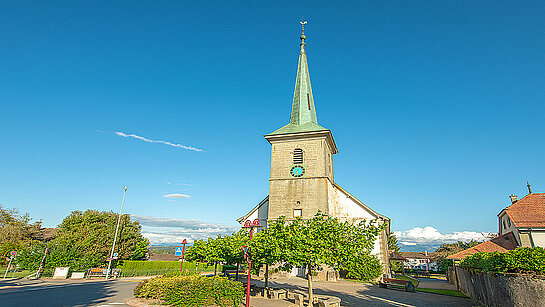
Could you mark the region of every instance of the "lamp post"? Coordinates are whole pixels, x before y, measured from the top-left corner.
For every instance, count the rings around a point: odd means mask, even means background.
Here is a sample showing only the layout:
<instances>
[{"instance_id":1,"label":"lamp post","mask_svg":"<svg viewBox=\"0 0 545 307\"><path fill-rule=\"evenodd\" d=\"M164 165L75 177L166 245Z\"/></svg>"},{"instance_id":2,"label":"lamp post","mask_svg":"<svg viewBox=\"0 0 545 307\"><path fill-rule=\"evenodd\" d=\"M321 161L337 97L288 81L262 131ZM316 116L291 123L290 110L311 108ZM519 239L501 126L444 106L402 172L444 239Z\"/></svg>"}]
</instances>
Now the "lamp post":
<instances>
[{"instance_id":1,"label":"lamp post","mask_svg":"<svg viewBox=\"0 0 545 307\"><path fill-rule=\"evenodd\" d=\"M109 277L111 267L111 263L114 256L114 251L120 223L123 206L126 193L127 189L126 185L123 189L124 189L124 193L123 195L122 202L119 214L115 232L114 239L111 252L109 259L108 267L106 275L106 281Z\"/></svg>"},{"instance_id":2,"label":"lamp post","mask_svg":"<svg viewBox=\"0 0 545 307\"><path fill-rule=\"evenodd\" d=\"M250 248L246 246L242 246L242 248L244 255L248 262L247 287L246 307L249 307L250 292L251 270L251 252ZM259 219L255 219L253 222L247 219L242 227L245 228L250 228L250 242L252 239L253 235L253 231L255 227L262 227L262 226Z\"/></svg>"},{"instance_id":3,"label":"lamp post","mask_svg":"<svg viewBox=\"0 0 545 307\"><path fill-rule=\"evenodd\" d=\"M187 240L185 238L182 242L182 250L181 261L180 272L182 272L184 259L185 248L186 244L188 244Z\"/></svg>"}]
</instances>

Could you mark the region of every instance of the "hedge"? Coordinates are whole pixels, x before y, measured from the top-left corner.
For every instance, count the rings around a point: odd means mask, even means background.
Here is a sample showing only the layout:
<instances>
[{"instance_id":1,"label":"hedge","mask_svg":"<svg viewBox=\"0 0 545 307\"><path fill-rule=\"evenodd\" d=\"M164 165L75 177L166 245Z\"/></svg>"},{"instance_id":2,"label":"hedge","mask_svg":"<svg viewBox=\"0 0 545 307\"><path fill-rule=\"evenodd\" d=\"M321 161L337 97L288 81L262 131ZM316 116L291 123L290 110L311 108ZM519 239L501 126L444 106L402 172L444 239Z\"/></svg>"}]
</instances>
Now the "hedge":
<instances>
[{"instance_id":1,"label":"hedge","mask_svg":"<svg viewBox=\"0 0 545 307\"><path fill-rule=\"evenodd\" d=\"M208 277L200 275L189 275L187 276L165 276L157 277L141 282L134 290L134 295L140 298L159 299L172 306L188 306L195 307L217 305L222 307L233 306L235 307L241 305L245 293L243 284L220 276Z\"/></svg>"},{"instance_id":2,"label":"hedge","mask_svg":"<svg viewBox=\"0 0 545 307\"><path fill-rule=\"evenodd\" d=\"M541 274L545 274L545 249L538 247L531 248L523 247L505 253L495 252L482 252L474 254L465 258L460 264L461 267L479 269L486 272L499 273L520 273Z\"/></svg>"},{"instance_id":3,"label":"hedge","mask_svg":"<svg viewBox=\"0 0 545 307\"><path fill-rule=\"evenodd\" d=\"M118 264L117 268L121 269L122 275L126 277L129 276L145 276L160 275L173 272L180 272L180 261L137 261L123 260ZM198 263L197 271L195 270L195 262L183 262L183 271L193 272L214 271L214 264ZM222 265L218 265L218 272L222 272L223 268Z\"/></svg>"}]
</instances>

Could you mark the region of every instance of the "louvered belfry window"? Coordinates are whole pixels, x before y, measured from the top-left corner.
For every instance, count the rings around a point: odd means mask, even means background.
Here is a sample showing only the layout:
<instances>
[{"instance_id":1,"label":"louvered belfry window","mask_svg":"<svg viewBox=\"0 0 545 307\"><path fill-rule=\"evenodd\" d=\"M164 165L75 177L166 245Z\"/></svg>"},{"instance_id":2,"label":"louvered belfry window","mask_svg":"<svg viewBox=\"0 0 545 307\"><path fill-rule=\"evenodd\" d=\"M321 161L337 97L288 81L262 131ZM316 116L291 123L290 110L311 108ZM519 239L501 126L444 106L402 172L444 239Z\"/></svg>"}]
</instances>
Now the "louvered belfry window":
<instances>
[{"instance_id":1,"label":"louvered belfry window","mask_svg":"<svg viewBox=\"0 0 545 307\"><path fill-rule=\"evenodd\" d=\"M303 150L299 148L296 148L293 153L293 163L296 164L303 164Z\"/></svg>"}]
</instances>

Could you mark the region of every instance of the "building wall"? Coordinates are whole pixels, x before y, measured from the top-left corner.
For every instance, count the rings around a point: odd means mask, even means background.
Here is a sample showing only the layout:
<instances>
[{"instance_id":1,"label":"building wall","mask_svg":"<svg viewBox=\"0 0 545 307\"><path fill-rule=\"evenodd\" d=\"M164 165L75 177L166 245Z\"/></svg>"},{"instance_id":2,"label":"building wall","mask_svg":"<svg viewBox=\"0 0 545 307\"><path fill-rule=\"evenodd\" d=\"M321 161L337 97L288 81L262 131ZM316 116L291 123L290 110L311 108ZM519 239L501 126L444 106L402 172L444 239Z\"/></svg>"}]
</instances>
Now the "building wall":
<instances>
[{"instance_id":1,"label":"building wall","mask_svg":"<svg viewBox=\"0 0 545 307\"><path fill-rule=\"evenodd\" d=\"M289 219L294 218L294 209L302 209L302 218L310 218L320 211L325 214L328 214L327 195L328 191L327 180L333 180L333 171L331 150L327 144L325 137L310 137L276 141L272 142L271 157L271 172L269 192L269 206L268 219L275 219L281 216L285 216ZM305 169L305 173L303 177L295 178L290 176L290 169L294 165L293 156L295 148L299 148L303 150L303 165Z\"/></svg>"}]
</instances>

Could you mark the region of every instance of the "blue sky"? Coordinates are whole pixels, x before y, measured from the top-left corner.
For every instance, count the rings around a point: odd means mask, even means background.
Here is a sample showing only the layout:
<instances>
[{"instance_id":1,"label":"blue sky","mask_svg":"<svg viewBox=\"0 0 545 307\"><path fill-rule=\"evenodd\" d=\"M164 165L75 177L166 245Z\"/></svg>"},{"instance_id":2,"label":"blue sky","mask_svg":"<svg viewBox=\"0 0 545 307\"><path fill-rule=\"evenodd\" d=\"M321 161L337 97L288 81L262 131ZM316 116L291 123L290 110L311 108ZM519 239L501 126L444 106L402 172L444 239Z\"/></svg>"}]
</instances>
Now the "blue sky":
<instances>
[{"instance_id":1,"label":"blue sky","mask_svg":"<svg viewBox=\"0 0 545 307\"><path fill-rule=\"evenodd\" d=\"M308 20L306 47L319 124L332 130L340 153L334 157L336 182L377 211L392 218L392 230L403 231L431 226L443 235L464 231L481 232L497 231L497 213L509 204L508 194L526 195L526 179L533 185L534 192L545 192L544 90L545 8L544 1L373 1L277 1L269 3L228 1L91 1L2 1L0 20L0 204L27 212L50 228L75 209L119 210L123 185L128 185L125 212L149 218L201 221L229 231L236 225L235 221L268 194L270 146L262 136L288 123L297 65L301 16ZM168 144L127 137L132 134ZM179 198L163 196L183 193Z\"/></svg>"}]
</instances>

